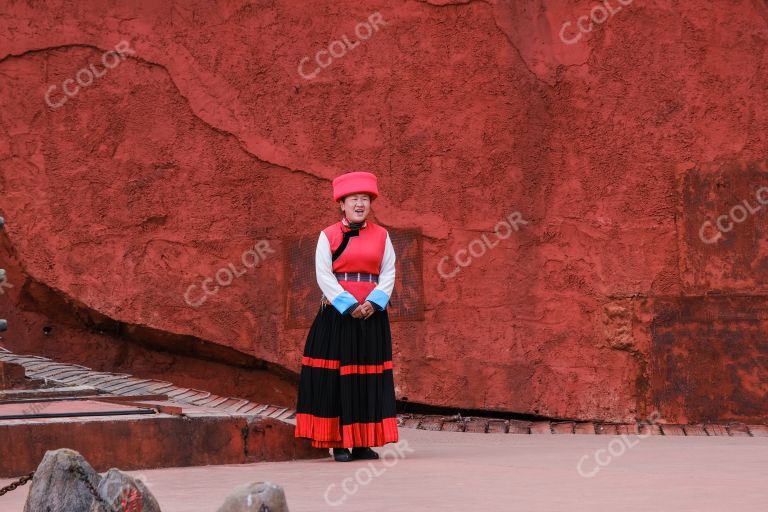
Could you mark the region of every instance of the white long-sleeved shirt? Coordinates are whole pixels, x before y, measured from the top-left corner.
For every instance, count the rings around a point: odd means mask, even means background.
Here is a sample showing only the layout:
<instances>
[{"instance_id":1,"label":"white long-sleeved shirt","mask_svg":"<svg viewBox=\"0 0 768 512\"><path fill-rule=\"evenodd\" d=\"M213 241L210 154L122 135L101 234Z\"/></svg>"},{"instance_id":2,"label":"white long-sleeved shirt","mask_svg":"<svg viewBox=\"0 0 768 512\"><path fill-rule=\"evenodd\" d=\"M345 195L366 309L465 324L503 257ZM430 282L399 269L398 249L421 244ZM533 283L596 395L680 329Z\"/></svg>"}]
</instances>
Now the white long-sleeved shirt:
<instances>
[{"instance_id":1,"label":"white long-sleeved shirt","mask_svg":"<svg viewBox=\"0 0 768 512\"><path fill-rule=\"evenodd\" d=\"M342 287L334 274L332 266L332 254L329 241L325 233L321 230L317 245L315 258L317 282L324 295L339 312L343 314L349 313L357 307L358 303L354 296ZM372 290L366 298L376 309L381 310L385 309L393 291L395 280L395 265L396 259L395 252L388 233L387 234L384 252L380 268L377 286Z\"/></svg>"}]
</instances>

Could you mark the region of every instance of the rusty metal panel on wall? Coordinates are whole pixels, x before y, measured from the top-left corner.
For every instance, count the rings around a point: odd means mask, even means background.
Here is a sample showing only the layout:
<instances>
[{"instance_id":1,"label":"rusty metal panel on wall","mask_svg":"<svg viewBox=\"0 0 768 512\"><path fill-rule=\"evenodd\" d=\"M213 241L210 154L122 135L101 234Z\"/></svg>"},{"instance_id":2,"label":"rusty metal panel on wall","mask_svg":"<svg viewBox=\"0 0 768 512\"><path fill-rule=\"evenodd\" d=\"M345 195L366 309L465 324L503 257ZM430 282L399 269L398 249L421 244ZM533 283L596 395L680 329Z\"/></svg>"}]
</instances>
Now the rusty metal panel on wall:
<instances>
[{"instance_id":1,"label":"rusty metal panel on wall","mask_svg":"<svg viewBox=\"0 0 768 512\"><path fill-rule=\"evenodd\" d=\"M655 306L656 314L651 324L650 385L653 402L663 417L676 418L682 422L736 421L761 422L765 419L766 398L768 394L768 338L765 333L768 326L768 301L766 297L745 296L694 297L659 299Z\"/></svg>"},{"instance_id":2,"label":"rusty metal panel on wall","mask_svg":"<svg viewBox=\"0 0 768 512\"><path fill-rule=\"evenodd\" d=\"M681 175L678 183L679 195L677 220L678 224L682 282L687 293L708 293L714 289L723 292L768 292L768 165L764 162L737 162L714 163L690 168Z\"/></svg>"}]
</instances>

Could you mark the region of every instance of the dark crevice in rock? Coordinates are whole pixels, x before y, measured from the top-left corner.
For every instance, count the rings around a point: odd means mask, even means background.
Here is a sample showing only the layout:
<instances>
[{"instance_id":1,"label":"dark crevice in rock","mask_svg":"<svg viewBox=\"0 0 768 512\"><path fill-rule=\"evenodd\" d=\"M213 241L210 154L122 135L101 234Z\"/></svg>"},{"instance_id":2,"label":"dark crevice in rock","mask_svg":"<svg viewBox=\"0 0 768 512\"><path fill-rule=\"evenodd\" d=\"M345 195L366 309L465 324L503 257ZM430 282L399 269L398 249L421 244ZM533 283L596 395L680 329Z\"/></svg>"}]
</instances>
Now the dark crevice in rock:
<instances>
[{"instance_id":1,"label":"dark crevice in rock","mask_svg":"<svg viewBox=\"0 0 768 512\"><path fill-rule=\"evenodd\" d=\"M192 357L206 361L216 362L245 369L265 370L290 380L297 380L296 374L278 365L254 357L232 348L220 345L194 336L172 333L146 326L130 324L113 319L94 310L70 297L66 297L43 283L28 278L21 290L19 307L45 314L50 319L52 324L67 325L76 328L82 328L90 332L129 342L151 350Z\"/></svg>"},{"instance_id":2,"label":"dark crevice in rock","mask_svg":"<svg viewBox=\"0 0 768 512\"><path fill-rule=\"evenodd\" d=\"M1 288L0 317L8 319L9 328L0 338L5 347L18 354L40 355L63 363L78 364L98 371L129 374L138 378L166 381L178 386L200 389L219 395L242 398L258 403L295 407L298 374L283 367L232 348L220 345L195 336L167 332L151 327L126 323L107 316L32 276L16 253L7 232L0 233L0 267L6 269L11 287Z\"/></svg>"},{"instance_id":3,"label":"dark crevice in rock","mask_svg":"<svg viewBox=\"0 0 768 512\"><path fill-rule=\"evenodd\" d=\"M248 442L250 431L251 423L246 419L245 424L241 430L243 443L243 454L246 461L249 455L248 450Z\"/></svg>"},{"instance_id":4,"label":"dark crevice in rock","mask_svg":"<svg viewBox=\"0 0 768 512\"><path fill-rule=\"evenodd\" d=\"M459 415L463 417L471 417L525 421L585 421L584 419L566 418L561 418L532 414L519 413L489 409L467 409L439 406L401 400L397 400L397 414L418 414L448 416Z\"/></svg>"}]
</instances>

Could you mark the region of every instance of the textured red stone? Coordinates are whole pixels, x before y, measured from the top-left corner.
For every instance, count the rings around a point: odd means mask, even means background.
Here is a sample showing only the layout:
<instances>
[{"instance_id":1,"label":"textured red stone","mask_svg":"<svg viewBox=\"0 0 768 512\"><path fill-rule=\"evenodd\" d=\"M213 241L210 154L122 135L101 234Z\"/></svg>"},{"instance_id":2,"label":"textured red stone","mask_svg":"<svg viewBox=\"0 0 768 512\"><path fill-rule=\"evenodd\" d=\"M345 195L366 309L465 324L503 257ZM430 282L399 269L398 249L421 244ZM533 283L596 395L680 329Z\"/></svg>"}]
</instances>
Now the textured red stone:
<instances>
[{"instance_id":1,"label":"textured red stone","mask_svg":"<svg viewBox=\"0 0 768 512\"><path fill-rule=\"evenodd\" d=\"M704 426L704 427L709 436L729 436L727 429L721 425L708 424Z\"/></svg>"},{"instance_id":2,"label":"textured red stone","mask_svg":"<svg viewBox=\"0 0 768 512\"><path fill-rule=\"evenodd\" d=\"M690 436L707 436L707 433L702 425L684 425L683 428L685 435Z\"/></svg>"},{"instance_id":3,"label":"textured red stone","mask_svg":"<svg viewBox=\"0 0 768 512\"><path fill-rule=\"evenodd\" d=\"M747 425L741 424L730 424L726 426L730 436L739 437L750 437L750 432Z\"/></svg>"},{"instance_id":4,"label":"textured red stone","mask_svg":"<svg viewBox=\"0 0 768 512\"><path fill-rule=\"evenodd\" d=\"M553 432L556 434L574 434L574 422L564 422L562 423L553 423L551 427Z\"/></svg>"},{"instance_id":5,"label":"textured red stone","mask_svg":"<svg viewBox=\"0 0 768 512\"><path fill-rule=\"evenodd\" d=\"M507 421L494 420L490 420L488 423L487 433L507 433L509 427Z\"/></svg>"},{"instance_id":6,"label":"textured red stone","mask_svg":"<svg viewBox=\"0 0 768 512\"><path fill-rule=\"evenodd\" d=\"M442 424L442 430L452 432L465 432L465 425L463 422L453 421L447 421Z\"/></svg>"},{"instance_id":7,"label":"textured red stone","mask_svg":"<svg viewBox=\"0 0 768 512\"><path fill-rule=\"evenodd\" d=\"M530 434L530 426L531 422L526 421L510 420L509 425L508 433L517 434Z\"/></svg>"},{"instance_id":8,"label":"textured red stone","mask_svg":"<svg viewBox=\"0 0 768 512\"><path fill-rule=\"evenodd\" d=\"M667 424L660 425L663 435L668 436L678 436L676 435L682 436L686 435L686 434L681 425Z\"/></svg>"},{"instance_id":9,"label":"textured red stone","mask_svg":"<svg viewBox=\"0 0 768 512\"><path fill-rule=\"evenodd\" d=\"M753 437L768 437L768 426L764 425L749 425L748 427L750 432Z\"/></svg>"},{"instance_id":10,"label":"textured red stone","mask_svg":"<svg viewBox=\"0 0 768 512\"><path fill-rule=\"evenodd\" d=\"M595 425L590 422L581 422L575 424L574 429L574 434L585 434L594 435L596 432Z\"/></svg>"},{"instance_id":11,"label":"textured red stone","mask_svg":"<svg viewBox=\"0 0 768 512\"><path fill-rule=\"evenodd\" d=\"M6 4L0 22L0 189L6 226L0 241L0 261L13 288L0 286L0 316L10 319L9 346L106 369L168 379L188 386L290 407L306 334L287 309L287 240L314 236L337 217L329 180L346 170L370 170L378 175L381 195L374 204L374 220L389 229L419 228L421 240L402 262L423 286L423 297L401 280L396 288L420 313L392 324L397 398L431 405L525 413L554 418L635 422L658 410L668 422L738 421L761 424L768 416L768 350L762 336L768 326L768 245L764 244L766 211L757 211L714 244L702 242L699 226L754 197L755 189L767 183L764 164L768 130L765 33L768 14L765 2L634 1L586 34L574 32L575 20L597 4L590 1L432 1L369 5L363 2L278 2L273 4L149 2L111 5L85 0L76 4ZM345 34L380 10L380 30L311 79L301 78L297 65ZM44 94L87 69L123 40L132 48L124 60L56 108L46 105ZM185 301L184 292L222 270L239 276L195 307ZM496 225L517 211L526 222L504 239L494 239ZM257 267L243 267L243 255L264 240ZM468 248L477 255L467 267L457 267L454 256ZM316 305L320 294L306 289L297 300ZM141 349L150 332L160 333L150 346L177 353ZM447 279L437 269L444 260L459 272Z\"/></svg>"},{"instance_id":12,"label":"textured red stone","mask_svg":"<svg viewBox=\"0 0 768 512\"><path fill-rule=\"evenodd\" d=\"M640 434L638 424L625 424L617 425L616 428L617 434L622 435L635 435Z\"/></svg>"},{"instance_id":13,"label":"textured red stone","mask_svg":"<svg viewBox=\"0 0 768 512\"><path fill-rule=\"evenodd\" d=\"M530 434L552 434L553 432L551 427L550 422L546 421L541 422L533 422L530 426Z\"/></svg>"},{"instance_id":14,"label":"textured red stone","mask_svg":"<svg viewBox=\"0 0 768 512\"><path fill-rule=\"evenodd\" d=\"M657 424L642 423L638 425L638 430L640 435L662 435L661 427Z\"/></svg>"},{"instance_id":15,"label":"textured red stone","mask_svg":"<svg viewBox=\"0 0 768 512\"><path fill-rule=\"evenodd\" d=\"M468 419L465 423L465 432L486 433L488 428L488 420L480 419Z\"/></svg>"},{"instance_id":16,"label":"textured red stone","mask_svg":"<svg viewBox=\"0 0 768 512\"><path fill-rule=\"evenodd\" d=\"M25 371L23 366L17 364L2 362L0 362L0 390L11 389L18 386L24 382L25 376Z\"/></svg>"},{"instance_id":17,"label":"textured red stone","mask_svg":"<svg viewBox=\"0 0 768 512\"><path fill-rule=\"evenodd\" d=\"M425 420L420 423L419 426L420 429L434 431L438 431L442 430L443 421L439 419L428 419L430 420Z\"/></svg>"},{"instance_id":18,"label":"textured red stone","mask_svg":"<svg viewBox=\"0 0 768 512\"><path fill-rule=\"evenodd\" d=\"M595 430L596 433L600 435L613 435L618 434L617 425L613 424L598 424Z\"/></svg>"}]
</instances>

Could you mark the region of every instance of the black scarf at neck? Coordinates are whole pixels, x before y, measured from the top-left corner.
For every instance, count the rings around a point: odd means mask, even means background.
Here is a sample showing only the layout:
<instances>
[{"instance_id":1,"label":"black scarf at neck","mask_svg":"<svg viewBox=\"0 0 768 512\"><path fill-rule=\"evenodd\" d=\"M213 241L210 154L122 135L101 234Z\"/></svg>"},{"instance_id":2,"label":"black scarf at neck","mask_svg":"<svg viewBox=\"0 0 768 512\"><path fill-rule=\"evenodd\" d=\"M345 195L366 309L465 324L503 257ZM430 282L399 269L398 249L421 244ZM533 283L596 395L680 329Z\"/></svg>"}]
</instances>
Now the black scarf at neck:
<instances>
[{"instance_id":1,"label":"black scarf at neck","mask_svg":"<svg viewBox=\"0 0 768 512\"><path fill-rule=\"evenodd\" d=\"M364 219L364 221L359 223L351 222L348 218L344 217L344 219L348 224L348 228L351 230L358 230L363 228L366 222Z\"/></svg>"}]
</instances>

